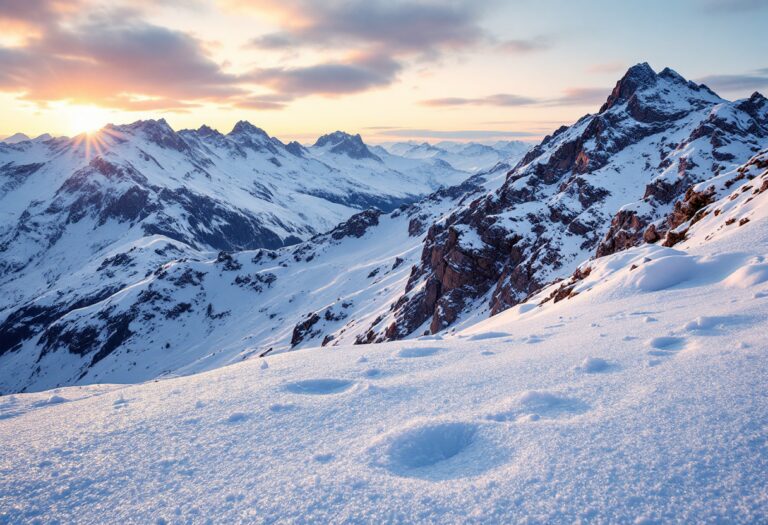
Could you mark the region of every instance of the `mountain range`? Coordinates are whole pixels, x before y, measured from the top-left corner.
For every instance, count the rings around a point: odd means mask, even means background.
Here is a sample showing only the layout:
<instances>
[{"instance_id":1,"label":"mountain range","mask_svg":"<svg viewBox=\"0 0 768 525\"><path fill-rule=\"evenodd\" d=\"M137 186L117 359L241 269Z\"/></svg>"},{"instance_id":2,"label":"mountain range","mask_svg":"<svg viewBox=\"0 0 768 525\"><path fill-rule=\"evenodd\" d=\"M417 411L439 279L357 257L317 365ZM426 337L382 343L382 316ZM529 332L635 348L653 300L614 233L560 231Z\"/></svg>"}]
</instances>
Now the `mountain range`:
<instances>
[{"instance_id":1,"label":"mountain range","mask_svg":"<svg viewBox=\"0 0 768 525\"><path fill-rule=\"evenodd\" d=\"M7 393L89 383L135 382L214 369L224 365L301 348L329 347L438 336L463 330L514 307L534 307L567 300L597 285L592 262L647 244L670 248L703 242L721 229L748 227L749 217L721 213L752 190L758 199L767 185L749 182L763 174L768 136L768 101L759 94L732 102L666 68L657 73L646 63L628 69L596 112L558 129L532 148L516 143L477 145L399 143L370 147L359 137L335 131L310 146L285 144L245 121L225 135L207 127L175 132L162 120L107 127L96 135L0 144L0 290L0 391ZM709 224L705 236L696 233L698 224Z\"/></svg>"}]
</instances>

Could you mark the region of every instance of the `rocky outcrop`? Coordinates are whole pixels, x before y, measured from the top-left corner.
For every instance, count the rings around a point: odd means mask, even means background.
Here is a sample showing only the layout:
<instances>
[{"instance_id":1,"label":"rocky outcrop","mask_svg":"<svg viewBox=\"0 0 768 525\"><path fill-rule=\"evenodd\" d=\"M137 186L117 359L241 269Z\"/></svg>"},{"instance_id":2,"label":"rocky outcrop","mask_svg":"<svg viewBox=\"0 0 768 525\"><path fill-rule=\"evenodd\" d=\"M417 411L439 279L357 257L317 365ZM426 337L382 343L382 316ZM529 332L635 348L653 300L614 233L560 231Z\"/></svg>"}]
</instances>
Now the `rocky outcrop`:
<instances>
[{"instance_id":1,"label":"rocky outcrop","mask_svg":"<svg viewBox=\"0 0 768 525\"><path fill-rule=\"evenodd\" d=\"M381 158L371 152L362 140L360 134L351 135L341 131L337 131L332 133L321 136L314 145L315 147L326 148L332 153L345 155L353 159L370 159L381 162Z\"/></svg>"},{"instance_id":2,"label":"rocky outcrop","mask_svg":"<svg viewBox=\"0 0 768 525\"><path fill-rule=\"evenodd\" d=\"M300 343L306 338L310 338L319 335L320 331L313 332L313 327L319 322L321 318L316 312L313 312L308 315L306 319L295 326L292 335L291 342L291 346L294 347Z\"/></svg>"},{"instance_id":3,"label":"rocky outcrop","mask_svg":"<svg viewBox=\"0 0 768 525\"><path fill-rule=\"evenodd\" d=\"M749 133L729 133L732 121L743 120L741 116L753 114L762 119L762 103L757 97L743 108L744 103L726 103L706 87L689 82L668 68L657 74L646 63L629 68L596 115L587 115L570 127L559 129L530 151L508 175L503 186L496 192L464 206L444 220L429 227L420 262L411 273L405 294L392 305L392 319L383 330L373 325L370 340L398 339L420 329L433 333L444 329L460 318L463 310L483 304L491 315L515 305L560 276L580 258L607 255L643 242L660 242L678 219L695 216L705 200L692 195L674 210L680 216L660 225L659 221L691 185L716 174L731 151L733 142L751 144L755 137ZM606 206L615 190L624 194L640 190L643 204L618 210ZM685 147L697 141L708 144L701 155L687 152ZM689 138L679 144L668 142L669 133L687 132ZM629 176L637 180L639 171L645 175L645 188L634 186L623 180ZM423 232L424 224L417 216L410 226L414 233ZM761 121L750 129L760 133Z\"/></svg>"},{"instance_id":4,"label":"rocky outcrop","mask_svg":"<svg viewBox=\"0 0 768 525\"><path fill-rule=\"evenodd\" d=\"M338 240L348 237L360 238L365 234L368 229L379 224L379 219L382 214L380 210L372 209L354 215L349 219L331 230L330 235L333 239Z\"/></svg>"}]
</instances>

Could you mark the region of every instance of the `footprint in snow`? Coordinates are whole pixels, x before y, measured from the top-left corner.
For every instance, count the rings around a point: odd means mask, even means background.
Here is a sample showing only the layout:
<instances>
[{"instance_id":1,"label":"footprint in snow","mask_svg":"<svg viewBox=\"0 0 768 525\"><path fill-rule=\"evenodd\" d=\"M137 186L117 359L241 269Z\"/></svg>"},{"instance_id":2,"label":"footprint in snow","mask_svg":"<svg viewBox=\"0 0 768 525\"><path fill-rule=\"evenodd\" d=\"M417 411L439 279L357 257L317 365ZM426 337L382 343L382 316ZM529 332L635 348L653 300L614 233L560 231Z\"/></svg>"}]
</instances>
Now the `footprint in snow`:
<instances>
[{"instance_id":1,"label":"footprint in snow","mask_svg":"<svg viewBox=\"0 0 768 525\"><path fill-rule=\"evenodd\" d=\"M661 336L650 339L646 344L653 349L647 352L650 355L660 357L667 357L675 354L686 347L688 343L687 338L674 336Z\"/></svg>"},{"instance_id":2,"label":"footprint in snow","mask_svg":"<svg viewBox=\"0 0 768 525\"><path fill-rule=\"evenodd\" d=\"M286 384L284 388L291 393L307 395L324 395L337 394L349 390L355 383L349 380L339 379L324 378L322 379L312 379L293 382Z\"/></svg>"},{"instance_id":3,"label":"footprint in snow","mask_svg":"<svg viewBox=\"0 0 768 525\"><path fill-rule=\"evenodd\" d=\"M558 393L543 391L525 391L507 403L507 407L499 412L486 416L490 420L500 422L519 421L536 421L543 418L548 419L556 419L581 414L590 409L589 405L580 399L564 396Z\"/></svg>"},{"instance_id":4,"label":"footprint in snow","mask_svg":"<svg viewBox=\"0 0 768 525\"><path fill-rule=\"evenodd\" d=\"M395 475L437 481L477 476L505 461L505 454L490 438L486 426L470 422L452 421L441 421L437 422L420 422L386 435L378 440L370 449L373 466L383 468Z\"/></svg>"},{"instance_id":5,"label":"footprint in snow","mask_svg":"<svg viewBox=\"0 0 768 525\"><path fill-rule=\"evenodd\" d=\"M405 348L399 351L397 355L402 358L417 358L430 356L435 354L441 351L441 348L433 347L412 347L410 348Z\"/></svg>"},{"instance_id":6,"label":"footprint in snow","mask_svg":"<svg viewBox=\"0 0 768 525\"><path fill-rule=\"evenodd\" d=\"M234 424L242 422L248 419L248 414L241 412L234 412L224 421L228 424Z\"/></svg>"},{"instance_id":7,"label":"footprint in snow","mask_svg":"<svg viewBox=\"0 0 768 525\"><path fill-rule=\"evenodd\" d=\"M366 377L372 379L379 378L383 376L384 374L382 370L374 368L370 368L372 369L368 369L362 374Z\"/></svg>"}]
</instances>

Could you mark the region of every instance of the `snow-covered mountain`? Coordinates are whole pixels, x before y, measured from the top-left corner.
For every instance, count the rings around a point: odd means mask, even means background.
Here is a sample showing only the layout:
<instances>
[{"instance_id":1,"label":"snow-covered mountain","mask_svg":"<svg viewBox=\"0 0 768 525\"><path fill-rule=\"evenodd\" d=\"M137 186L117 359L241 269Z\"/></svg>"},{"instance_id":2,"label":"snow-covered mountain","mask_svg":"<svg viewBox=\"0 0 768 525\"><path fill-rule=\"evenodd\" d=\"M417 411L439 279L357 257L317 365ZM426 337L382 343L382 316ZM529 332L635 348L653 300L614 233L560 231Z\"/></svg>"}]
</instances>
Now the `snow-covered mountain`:
<instances>
[{"instance_id":1,"label":"snow-covered mountain","mask_svg":"<svg viewBox=\"0 0 768 525\"><path fill-rule=\"evenodd\" d=\"M375 151L383 150L399 156L415 159L434 159L442 161L457 169L474 173L492 169L495 165L501 162L506 162L511 158L522 157L534 144L520 141L498 141L491 144L484 144L472 142L464 143L460 142L444 141L433 144L425 142L407 141L381 144Z\"/></svg>"},{"instance_id":2,"label":"snow-covered mountain","mask_svg":"<svg viewBox=\"0 0 768 525\"><path fill-rule=\"evenodd\" d=\"M23 133L16 133L1 140L0 141L9 144L16 144L27 141L36 141L40 142L49 140L53 138L50 134L46 133L38 136L34 138L34 139Z\"/></svg>"},{"instance_id":3,"label":"snow-covered mountain","mask_svg":"<svg viewBox=\"0 0 768 525\"><path fill-rule=\"evenodd\" d=\"M5 294L0 310L45 292L63 278L114 252L145 249L148 238L165 238L183 253L188 251L274 248L299 242L327 230L358 211L372 207L388 211L440 188L462 182L469 174L430 163L387 155L362 157L347 149L304 148L295 143L285 145L247 122L239 122L227 136L206 127L175 132L162 120L107 127L96 135L0 144L0 284ZM138 264L152 267L158 260L154 245ZM354 142L367 151L360 138L339 132L328 136Z\"/></svg>"},{"instance_id":4,"label":"snow-covered mountain","mask_svg":"<svg viewBox=\"0 0 768 525\"><path fill-rule=\"evenodd\" d=\"M663 240L670 226L665 220L690 186L736 168L765 147L768 140L768 100L758 93L745 100L727 102L706 87L686 80L668 68L656 74L647 63L631 67L596 114L586 115L570 127L561 127L528 153L508 175L504 184L497 191L455 210L448 219L434 224L428 232L419 266L413 270L404 294L376 332L374 340L399 338L426 330L436 333L460 321L497 313L519 303L551 281L571 274L580 262L594 255L606 255L644 241L673 243L672 239Z\"/></svg>"},{"instance_id":5,"label":"snow-covered mountain","mask_svg":"<svg viewBox=\"0 0 768 525\"><path fill-rule=\"evenodd\" d=\"M299 228L285 192L277 192L271 199L293 213L269 227L290 226L309 239L289 247L280 234L272 245L218 244L204 240L213 228L221 239L238 238L226 233L232 218L223 214L212 222L208 211L191 221L185 212L173 214L167 229L154 228L155 215L139 221L140 233L119 232L121 242L101 243L91 233L100 215L94 215L86 229L68 232L72 239L89 239L78 262L64 269L68 259L49 247L40 261L59 261L52 270L48 264L17 263L19 276L2 285L11 298L0 319L0 390L37 390L66 384L141 381L165 375L200 372L255 356L273 355L298 348L379 342L463 329L540 294L554 283L580 278L579 265L596 256L607 256L646 242L670 247L688 238L685 225L722 196L707 186L761 164L760 152L768 145L768 102L760 94L733 103L667 69L657 74L645 63L629 69L599 111L555 132L534 148L467 180L394 210L360 212L323 234ZM199 195L226 195L226 204L246 199L243 180L256 184L251 177L227 175L238 149L258 151L265 167L256 182L266 184L268 167L324 166L329 174L313 187L301 177L297 193L323 201L311 221L320 221L334 204L350 214L354 201L387 197L389 206L417 195L407 177L417 178L424 190L465 176L440 160L411 159L365 145L359 137L336 132L320 138L313 146L284 145L244 123L226 137L207 129L169 133L156 122L164 131L150 152L156 168L123 164L115 180L134 179L132 169L152 177L179 157L170 145L177 139L194 153L204 152L213 162L189 180L202 185ZM40 238L46 231L44 219L19 211L20 220L28 221L10 239ZM109 180L109 151L88 171ZM30 245L28 260L35 261L48 236ZM173 174L185 173L193 161L185 160L174 166ZM111 148L127 147L131 140L108 142ZM116 220L117 225L132 232L133 222ZM365 187L388 189L389 193L363 192ZM554 291L553 299L567 297L570 291ZM143 154L129 149L136 164ZM25 253L9 244L8 254Z\"/></svg>"},{"instance_id":6,"label":"snow-covered mountain","mask_svg":"<svg viewBox=\"0 0 768 525\"><path fill-rule=\"evenodd\" d=\"M761 153L736 170L727 170L693 190L711 193L711 202L677 227L687 238L671 248L647 243L580 264L572 282L554 284L523 303L459 332L380 344L308 349L244 361L202 374L132 385L91 385L0 397L0 436L5 452L0 479L0 522L157 523L236 522L379 523L764 523L768 515L765 490L768 353L768 252L768 152Z\"/></svg>"},{"instance_id":7,"label":"snow-covered mountain","mask_svg":"<svg viewBox=\"0 0 768 525\"><path fill-rule=\"evenodd\" d=\"M461 185L438 191L419 203L404 206L389 214L374 210L363 211L328 232L292 247L238 252L198 252L158 235L105 254L43 295L14 310L0 328L0 339L19 347L0 357L4 390L47 388L73 382L113 382L140 381L170 373L188 373L211 369L252 356L323 344L350 344L365 337L369 327L402 291L412 268L418 262L427 226L464 201L480 196L502 184L508 165L490 173L475 175Z\"/></svg>"}]
</instances>

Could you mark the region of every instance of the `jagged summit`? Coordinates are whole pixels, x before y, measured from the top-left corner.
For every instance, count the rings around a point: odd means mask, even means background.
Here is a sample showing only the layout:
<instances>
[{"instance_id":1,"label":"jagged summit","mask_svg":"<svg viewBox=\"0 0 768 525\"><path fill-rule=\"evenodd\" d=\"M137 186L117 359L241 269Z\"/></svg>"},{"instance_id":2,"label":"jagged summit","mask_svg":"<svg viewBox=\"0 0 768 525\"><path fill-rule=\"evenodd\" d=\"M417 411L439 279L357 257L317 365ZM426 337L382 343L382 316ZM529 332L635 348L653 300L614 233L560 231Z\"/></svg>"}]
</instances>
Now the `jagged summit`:
<instances>
[{"instance_id":1,"label":"jagged summit","mask_svg":"<svg viewBox=\"0 0 768 525\"><path fill-rule=\"evenodd\" d=\"M630 67L621 79L617 83L606 101L600 108L599 113L604 113L615 107L629 102L634 117L642 121L648 117L652 119L664 116L672 106L698 107L703 102L708 103L719 102L723 100L716 93L706 86L688 80L672 69L667 67L657 74L646 61ZM672 111L672 115L677 115L677 111Z\"/></svg>"},{"instance_id":2,"label":"jagged summit","mask_svg":"<svg viewBox=\"0 0 768 525\"><path fill-rule=\"evenodd\" d=\"M205 136L223 136L219 131L204 124L204 125L200 126L196 131L198 135Z\"/></svg>"},{"instance_id":3,"label":"jagged summit","mask_svg":"<svg viewBox=\"0 0 768 525\"><path fill-rule=\"evenodd\" d=\"M338 130L331 133L325 134L318 138L313 147L323 147L329 144L335 145L347 141L362 143L362 137L358 134L354 135Z\"/></svg>"},{"instance_id":4,"label":"jagged summit","mask_svg":"<svg viewBox=\"0 0 768 525\"><path fill-rule=\"evenodd\" d=\"M263 129L253 125L249 121L245 120L239 120L234 126L229 135L246 134L254 134L263 136L269 138L269 136Z\"/></svg>"},{"instance_id":5,"label":"jagged summit","mask_svg":"<svg viewBox=\"0 0 768 525\"><path fill-rule=\"evenodd\" d=\"M335 132L323 135L315 142L314 147L319 148L327 148L331 153L342 154L354 159L359 159L368 158L381 161L380 157L372 153L365 144L359 134L352 135L342 131L335 131Z\"/></svg>"},{"instance_id":6,"label":"jagged summit","mask_svg":"<svg viewBox=\"0 0 768 525\"><path fill-rule=\"evenodd\" d=\"M600 113L605 112L621 102L625 102L640 89L654 85L658 77L647 61L630 67L622 78L616 84L613 90L606 101L600 109Z\"/></svg>"},{"instance_id":7,"label":"jagged summit","mask_svg":"<svg viewBox=\"0 0 768 525\"><path fill-rule=\"evenodd\" d=\"M130 131L137 132L135 131L155 132L174 133L174 131L163 117L159 119L153 119L139 120L132 123L117 125L109 124L104 127L121 131Z\"/></svg>"}]
</instances>

